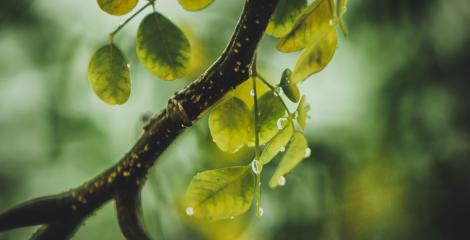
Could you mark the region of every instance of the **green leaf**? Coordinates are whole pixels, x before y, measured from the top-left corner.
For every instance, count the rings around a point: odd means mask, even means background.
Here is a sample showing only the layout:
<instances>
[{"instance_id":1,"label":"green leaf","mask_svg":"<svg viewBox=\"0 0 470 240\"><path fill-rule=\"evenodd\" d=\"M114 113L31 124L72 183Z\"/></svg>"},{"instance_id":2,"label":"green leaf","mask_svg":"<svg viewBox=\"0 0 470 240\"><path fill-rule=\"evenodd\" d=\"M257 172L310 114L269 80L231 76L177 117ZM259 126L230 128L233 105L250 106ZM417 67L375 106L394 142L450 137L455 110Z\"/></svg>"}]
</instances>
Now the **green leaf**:
<instances>
[{"instance_id":1,"label":"green leaf","mask_svg":"<svg viewBox=\"0 0 470 240\"><path fill-rule=\"evenodd\" d=\"M266 33L272 36L277 37L282 37L286 35L292 28L305 7L307 6L307 0L280 0L272 16L271 17L266 30Z\"/></svg>"},{"instance_id":2,"label":"green leaf","mask_svg":"<svg viewBox=\"0 0 470 240\"><path fill-rule=\"evenodd\" d=\"M298 165L306 156L306 152L309 152L308 143L304 135L299 132L295 132L290 144L285 154L282 158L269 183L270 188L278 187L279 179L288 173Z\"/></svg>"},{"instance_id":3,"label":"green leaf","mask_svg":"<svg viewBox=\"0 0 470 240\"><path fill-rule=\"evenodd\" d=\"M178 0L181 6L185 9L189 11L196 11L201 10L205 8L210 5L213 1L214 0Z\"/></svg>"},{"instance_id":4,"label":"green leaf","mask_svg":"<svg viewBox=\"0 0 470 240\"><path fill-rule=\"evenodd\" d=\"M293 52L304 48L312 42L317 42L317 39L322 37L329 28L334 28L334 23L329 0L317 0L308 7L306 9L301 17L297 21L292 30L284 37L279 40L277 44L278 51L286 52Z\"/></svg>"},{"instance_id":5,"label":"green leaf","mask_svg":"<svg viewBox=\"0 0 470 240\"><path fill-rule=\"evenodd\" d=\"M118 16L126 14L134 9L138 2L138 0L97 0L97 2L100 8L104 11L112 15L116 15Z\"/></svg>"},{"instance_id":6,"label":"green leaf","mask_svg":"<svg viewBox=\"0 0 470 240\"><path fill-rule=\"evenodd\" d=\"M297 111L297 120L299 124L302 129L305 129L307 120L307 114L310 109L308 108L310 108L307 102L306 101L306 97L304 96L303 95L298 106Z\"/></svg>"},{"instance_id":7,"label":"green leaf","mask_svg":"<svg viewBox=\"0 0 470 240\"><path fill-rule=\"evenodd\" d=\"M271 161L279 152L283 150L290 140L294 132L294 129L293 124L291 119L289 119L287 125L282 130L278 132L275 136L264 149L259 159L260 163L264 165L265 165Z\"/></svg>"},{"instance_id":8,"label":"green leaf","mask_svg":"<svg viewBox=\"0 0 470 240\"><path fill-rule=\"evenodd\" d=\"M347 6L347 0L338 0L338 9L337 7L338 12L338 16L341 18L343 16L347 9L346 4Z\"/></svg>"},{"instance_id":9,"label":"green leaf","mask_svg":"<svg viewBox=\"0 0 470 240\"><path fill-rule=\"evenodd\" d=\"M233 93L236 97L240 98L243 102L245 102L250 109L252 108L254 104L254 99L252 95L251 97L251 92L253 88L253 81L252 77L250 77L236 88ZM256 86L258 98L263 94L271 90L269 88L259 77L256 77Z\"/></svg>"},{"instance_id":10,"label":"green leaf","mask_svg":"<svg viewBox=\"0 0 470 240\"><path fill-rule=\"evenodd\" d=\"M263 145L273 138L279 130L277 124L279 119L285 116L286 112L280 98L272 92L267 92L259 98L258 102L259 118L259 141L261 145ZM254 135L252 138L252 142L254 142ZM252 114L254 117L254 112Z\"/></svg>"},{"instance_id":11,"label":"green leaf","mask_svg":"<svg viewBox=\"0 0 470 240\"><path fill-rule=\"evenodd\" d=\"M250 140L253 130L252 116L250 111L246 104L243 101L236 97L232 97L223 103L219 105L210 113L209 120L209 128L214 141L221 150L225 152L233 153L237 151L246 143Z\"/></svg>"},{"instance_id":12,"label":"green leaf","mask_svg":"<svg viewBox=\"0 0 470 240\"><path fill-rule=\"evenodd\" d=\"M292 83L299 83L303 81L313 74L318 72L325 68L332 58L336 50L337 46L337 34L335 28L330 28L329 32L325 32L325 35L316 42L311 43L311 45L302 52L295 65L292 77Z\"/></svg>"},{"instance_id":13,"label":"green leaf","mask_svg":"<svg viewBox=\"0 0 470 240\"><path fill-rule=\"evenodd\" d=\"M122 104L126 102L130 95L131 87L130 74L128 64L120 50L113 44L109 44L102 47L95 52L90 61L88 68L88 78L90 86L98 97L105 102L109 104Z\"/></svg>"},{"instance_id":14,"label":"green leaf","mask_svg":"<svg viewBox=\"0 0 470 240\"><path fill-rule=\"evenodd\" d=\"M251 171L251 166L238 166L206 171L197 174L192 180L186 194L186 199L189 212L198 218L203 218L211 220L219 220L226 219L238 216L247 211L251 205L254 191L255 178Z\"/></svg>"},{"instance_id":15,"label":"green leaf","mask_svg":"<svg viewBox=\"0 0 470 240\"><path fill-rule=\"evenodd\" d=\"M288 99L295 103L299 101L300 97L300 92L297 86L297 84L293 83L291 83L291 77L292 71L289 69L285 69L282 74L280 84L285 94Z\"/></svg>"},{"instance_id":16,"label":"green leaf","mask_svg":"<svg viewBox=\"0 0 470 240\"><path fill-rule=\"evenodd\" d=\"M140 60L148 70L162 79L167 80L172 80L183 77L189 68L191 56L191 47L189 41L181 30L168 19L159 13L155 11L154 13L147 15L142 21L138 29L136 44L136 51Z\"/></svg>"}]
</instances>

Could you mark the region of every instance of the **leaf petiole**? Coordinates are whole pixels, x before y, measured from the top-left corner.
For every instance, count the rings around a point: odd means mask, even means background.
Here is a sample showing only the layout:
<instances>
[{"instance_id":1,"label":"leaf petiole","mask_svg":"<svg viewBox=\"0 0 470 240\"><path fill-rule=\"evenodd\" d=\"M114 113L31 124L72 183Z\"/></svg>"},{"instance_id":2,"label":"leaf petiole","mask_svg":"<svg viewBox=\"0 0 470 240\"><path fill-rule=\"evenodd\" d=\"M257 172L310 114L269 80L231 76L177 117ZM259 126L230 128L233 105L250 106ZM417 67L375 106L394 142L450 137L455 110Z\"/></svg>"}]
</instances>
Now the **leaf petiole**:
<instances>
[{"instance_id":1,"label":"leaf petiole","mask_svg":"<svg viewBox=\"0 0 470 240\"><path fill-rule=\"evenodd\" d=\"M154 6L154 1L149 1L148 3L143 6L127 19L121 24L112 32L109 34L110 42L111 43L113 43L113 39L116 34L129 22L135 17L139 14L150 5Z\"/></svg>"}]
</instances>

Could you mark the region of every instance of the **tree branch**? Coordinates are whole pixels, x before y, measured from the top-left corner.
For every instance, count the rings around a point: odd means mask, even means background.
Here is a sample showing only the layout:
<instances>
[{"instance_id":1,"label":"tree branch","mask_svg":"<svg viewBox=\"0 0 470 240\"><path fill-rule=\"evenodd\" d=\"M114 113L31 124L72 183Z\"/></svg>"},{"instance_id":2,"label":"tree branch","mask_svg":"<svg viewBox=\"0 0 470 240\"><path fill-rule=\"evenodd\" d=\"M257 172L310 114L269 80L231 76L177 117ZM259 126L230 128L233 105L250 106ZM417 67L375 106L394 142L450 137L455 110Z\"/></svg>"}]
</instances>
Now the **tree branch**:
<instances>
[{"instance_id":1,"label":"tree branch","mask_svg":"<svg viewBox=\"0 0 470 240\"><path fill-rule=\"evenodd\" d=\"M148 172L160 155L184 129L189 127L226 94L248 78L250 65L255 51L268 23L269 19L277 4L277 0L246 0L244 8L229 44L221 55L206 72L195 81L174 95L168 102L167 107L151 120L145 128L145 132L129 152L116 164L85 184L63 194L32 200L6 211L0 215L0 231L26 226L44 224L33 236L32 239L69 239L84 219L105 203L112 199L116 199L119 222L124 235L129 239L148 239L140 219L140 193Z\"/></svg>"}]
</instances>

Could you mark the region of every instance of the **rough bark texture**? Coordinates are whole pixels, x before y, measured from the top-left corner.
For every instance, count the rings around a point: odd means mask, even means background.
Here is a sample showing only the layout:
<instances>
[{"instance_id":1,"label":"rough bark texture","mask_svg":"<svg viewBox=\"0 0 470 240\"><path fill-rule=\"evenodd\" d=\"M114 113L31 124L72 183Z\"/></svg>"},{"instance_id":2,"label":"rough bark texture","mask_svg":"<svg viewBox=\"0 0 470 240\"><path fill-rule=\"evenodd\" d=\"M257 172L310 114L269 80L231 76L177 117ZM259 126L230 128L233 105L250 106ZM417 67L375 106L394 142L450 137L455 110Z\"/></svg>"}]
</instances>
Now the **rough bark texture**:
<instances>
[{"instance_id":1,"label":"rough bark texture","mask_svg":"<svg viewBox=\"0 0 470 240\"><path fill-rule=\"evenodd\" d=\"M230 42L226 49L210 68L195 81L177 93L169 100L166 108L153 118L145 128L144 134L126 155L116 164L103 172L93 179L78 187L62 194L34 199L14 207L0 214L0 231L21 227L35 225L42 225L31 239L70 239L83 221L101 206L110 200L116 200L116 209L122 232L127 239L149 239L145 231L141 217L140 200L140 193L148 172L160 155L183 130L191 126L193 122L199 119L204 113L227 93L248 78L250 66L256 49L271 16L277 4L277 0L246 0L245 6Z\"/></svg>"}]
</instances>

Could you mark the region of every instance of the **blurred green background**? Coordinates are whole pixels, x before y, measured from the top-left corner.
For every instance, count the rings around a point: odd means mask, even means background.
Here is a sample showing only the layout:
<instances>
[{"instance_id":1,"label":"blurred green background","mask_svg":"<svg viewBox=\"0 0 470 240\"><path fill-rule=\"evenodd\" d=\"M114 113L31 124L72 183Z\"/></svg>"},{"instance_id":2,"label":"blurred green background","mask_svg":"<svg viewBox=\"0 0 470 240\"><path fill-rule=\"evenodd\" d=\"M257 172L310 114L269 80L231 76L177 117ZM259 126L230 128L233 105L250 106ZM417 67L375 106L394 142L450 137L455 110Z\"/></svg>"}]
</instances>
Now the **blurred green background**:
<instances>
[{"instance_id":1,"label":"blurred green background","mask_svg":"<svg viewBox=\"0 0 470 240\"><path fill-rule=\"evenodd\" d=\"M255 220L253 209L239 219L214 223L197 222L183 214L182 197L191 178L197 171L249 162L253 155L247 148L232 156L221 153L212 142L205 118L183 134L164 154L153 169L143 195L146 225L154 239L251 239L256 240L283 239L470 239L470 66L470 2L466 0L381 0L351 0L345 18L350 28L350 36L342 38L333 60L324 71L312 77L300 87L307 96L312 108L307 130L312 156L287 177L287 186L273 190L264 187L262 201L265 213L261 220ZM219 0L203 11L194 13L184 11L175 0L157 0L157 9L179 24L190 37L195 50L191 74L187 79L171 82L161 81L146 71L138 61L134 50L135 32L142 14L123 30L115 40L131 62L132 90L131 97L125 105L115 107L104 105L90 90L86 76L87 63L94 50L108 41L107 35L126 18L107 15L99 9L95 1L31 0L2 0L0 4L0 211L31 198L60 192L81 184L115 162L128 151L141 133L142 118L152 112L161 110L170 96L202 72L222 51L229 38L244 2ZM113 205L108 204L78 230L74 239L123 239L119 231ZM282 54L275 51L275 38L264 37L260 52L260 71L276 84L284 67L293 67L297 54ZM35 228L24 228L0 233L1 240L27 239ZM264 172L264 183L268 180L274 167L269 165Z\"/></svg>"}]
</instances>

